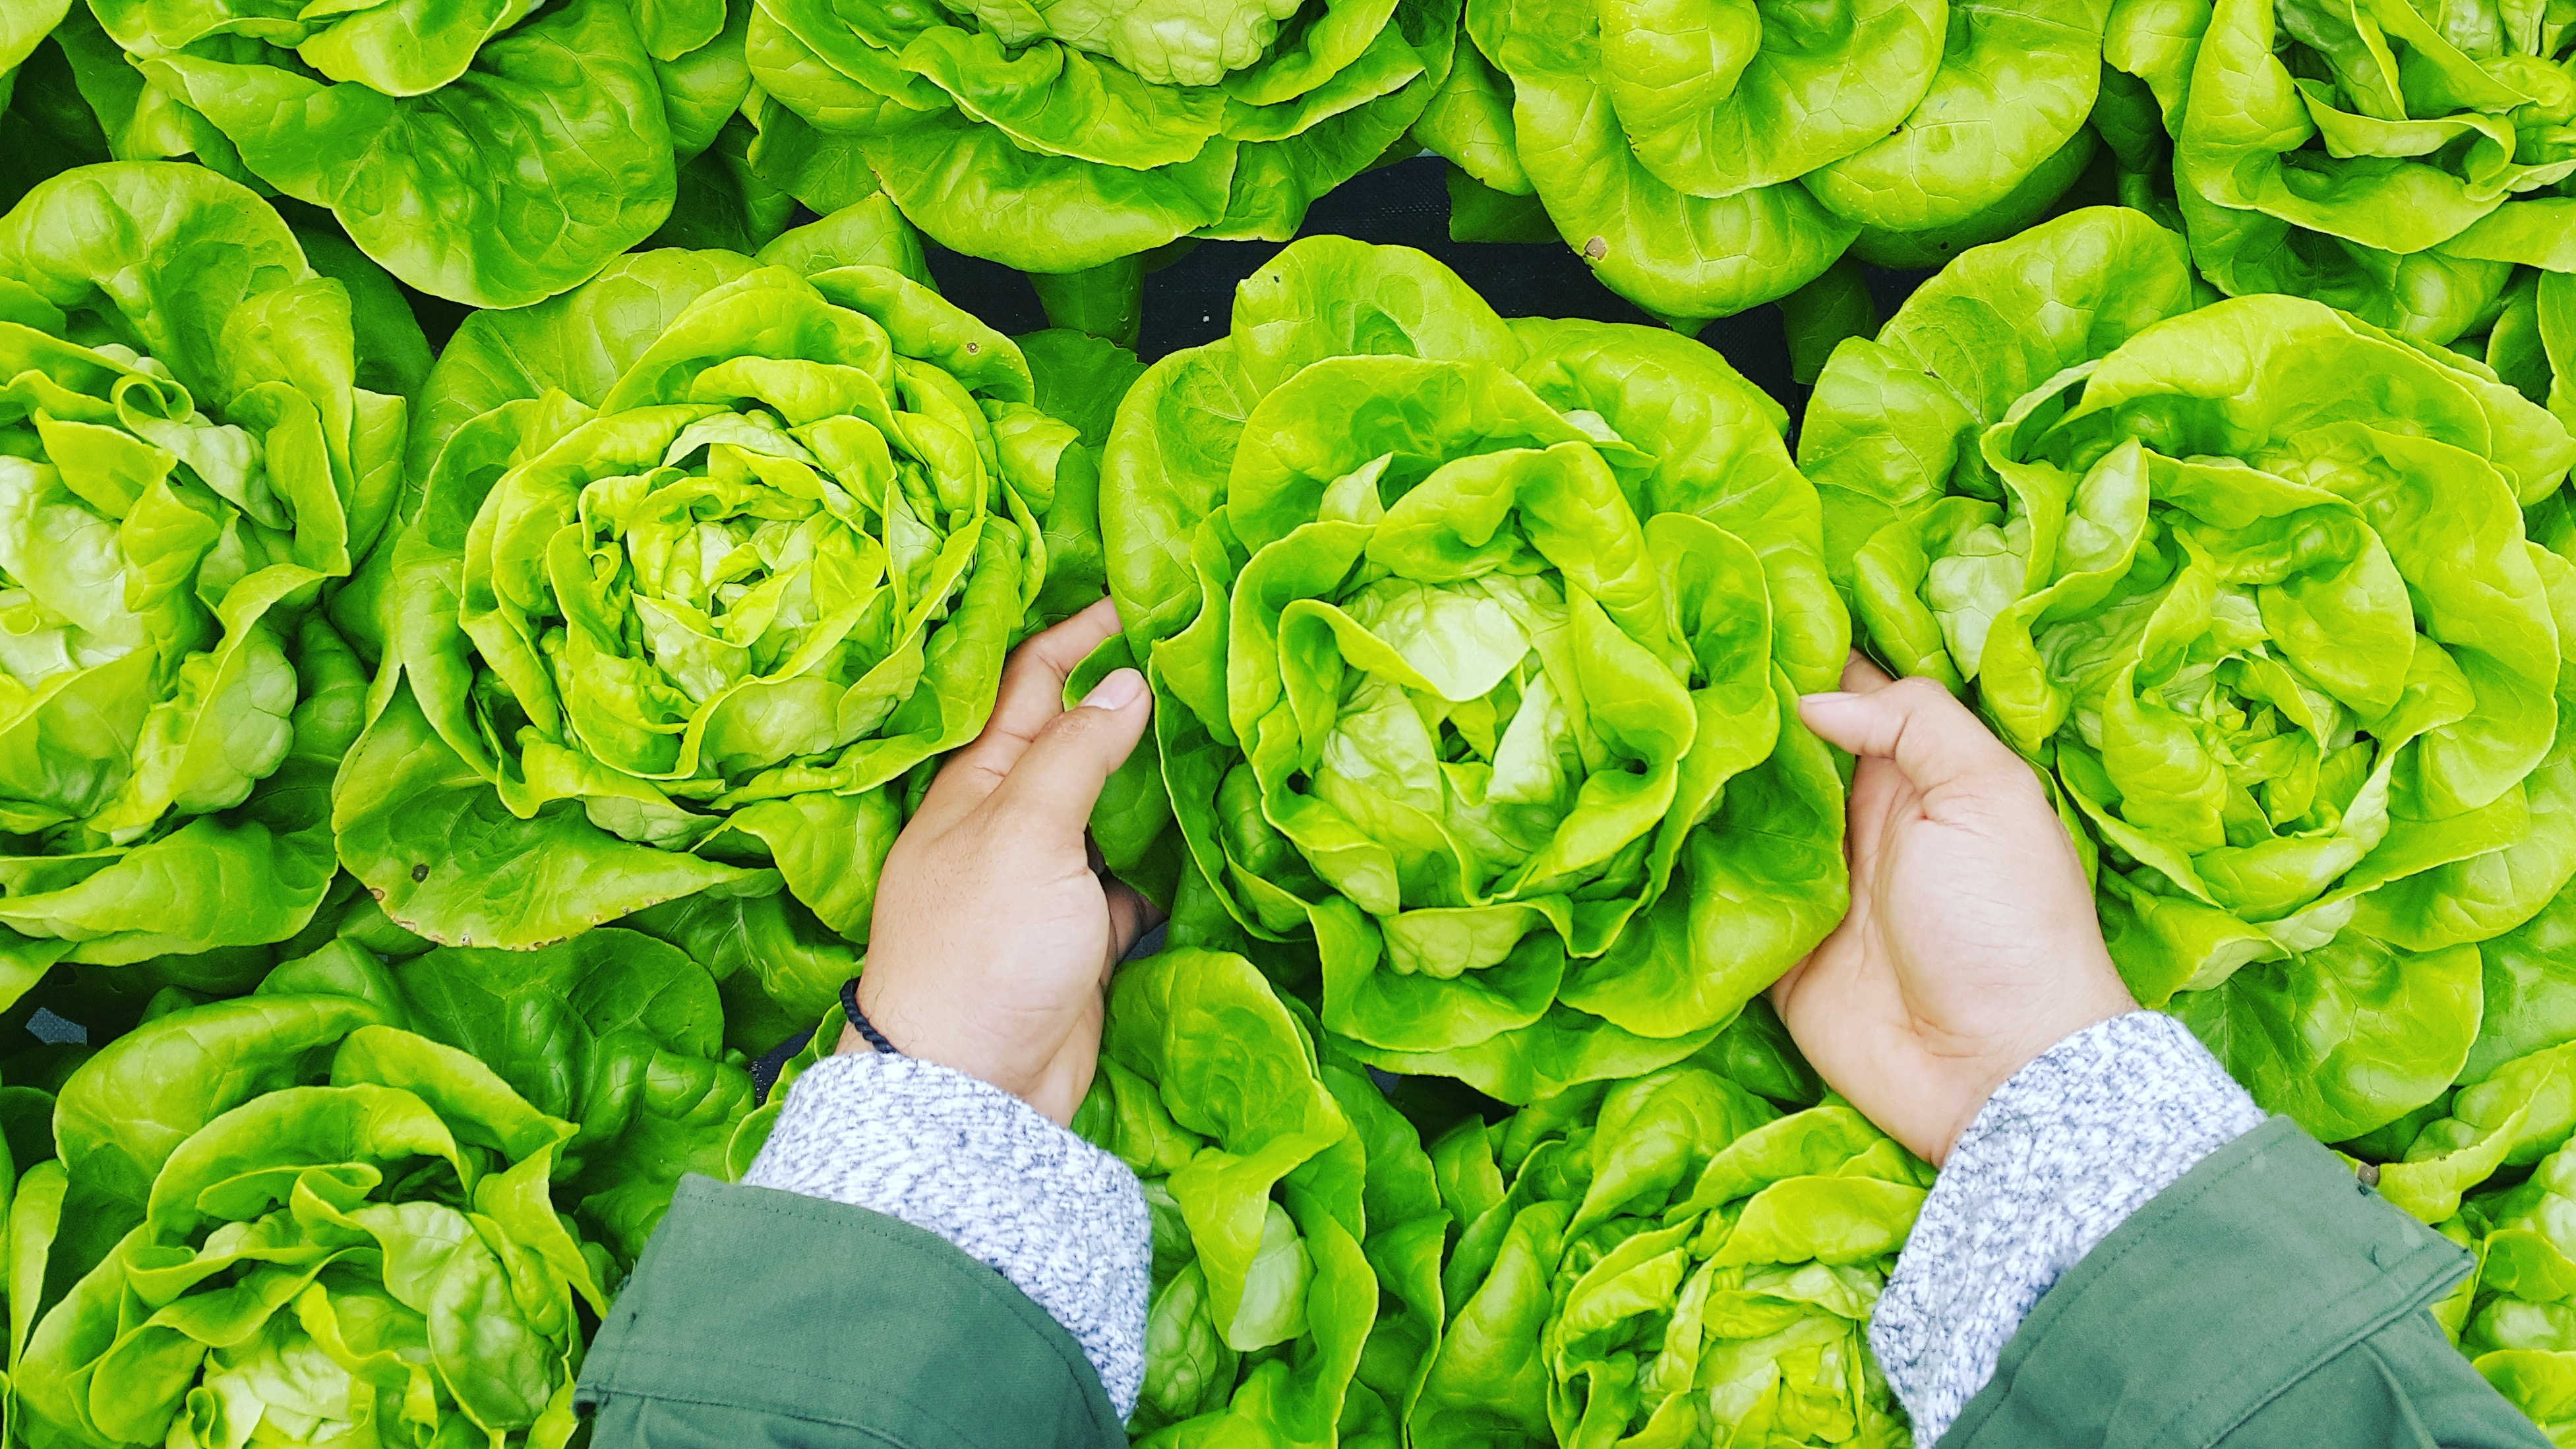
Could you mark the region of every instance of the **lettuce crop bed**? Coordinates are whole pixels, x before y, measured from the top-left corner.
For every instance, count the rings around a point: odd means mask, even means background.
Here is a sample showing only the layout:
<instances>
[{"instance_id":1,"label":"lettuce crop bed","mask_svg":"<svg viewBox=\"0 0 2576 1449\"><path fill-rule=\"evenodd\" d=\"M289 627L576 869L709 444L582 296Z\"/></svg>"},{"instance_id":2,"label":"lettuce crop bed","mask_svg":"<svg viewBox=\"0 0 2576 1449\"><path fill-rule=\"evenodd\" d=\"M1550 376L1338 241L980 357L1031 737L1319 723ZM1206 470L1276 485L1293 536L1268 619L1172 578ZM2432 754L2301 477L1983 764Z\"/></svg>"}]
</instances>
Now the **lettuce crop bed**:
<instances>
[{"instance_id":1,"label":"lettuce crop bed","mask_svg":"<svg viewBox=\"0 0 2576 1449\"><path fill-rule=\"evenodd\" d=\"M2086 866L2111 955L2140 1002L2184 1021L2238 1080L2479 1263L2435 1317L2479 1371L2556 1438L2576 1429L2576 11L2514 0L1598 0L944 0L933 6L778 0L20 0L0 33L0 1447L572 1443L581 1357L685 1173L739 1177L862 970L883 860L941 761L984 728L1009 650L1107 593L1123 625L1071 681L1141 669L1155 721L1093 815L1100 858L1172 915L1167 944L1113 981L1097 1082L1073 1125L1137 1173L1154 1232L1140 1444L1899 1446L1910 1434L1864 1332L1935 1174L1824 1089L1762 996L1844 913L1844 764L1796 716L1854 649L1952 690L2032 765Z\"/></svg>"}]
</instances>

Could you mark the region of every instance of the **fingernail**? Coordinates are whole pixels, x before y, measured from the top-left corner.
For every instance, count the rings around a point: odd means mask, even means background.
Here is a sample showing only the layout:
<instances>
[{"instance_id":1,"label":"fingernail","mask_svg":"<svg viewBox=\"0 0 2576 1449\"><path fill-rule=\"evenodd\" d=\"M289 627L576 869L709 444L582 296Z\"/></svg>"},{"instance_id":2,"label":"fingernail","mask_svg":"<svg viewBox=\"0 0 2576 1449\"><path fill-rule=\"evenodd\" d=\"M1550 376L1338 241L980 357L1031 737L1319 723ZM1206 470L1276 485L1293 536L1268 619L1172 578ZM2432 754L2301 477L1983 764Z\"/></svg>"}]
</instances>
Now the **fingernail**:
<instances>
[{"instance_id":1,"label":"fingernail","mask_svg":"<svg viewBox=\"0 0 2576 1449\"><path fill-rule=\"evenodd\" d=\"M1133 668L1120 668L1102 679L1081 701L1081 707L1115 711L1123 709L1136 702L1145 693L1145 682L1141 674Z\"/></svg>"},{"instance_id":2,"label":"fingernail","mask_svg":"<svg viewBox=\"0 0 2576 1449\"><path fill-rule=\"evenodd\" d=\"M1801 696L1799 703L1803 706L1829 706L1855 698L1852 693L1836 691L1814 693Z\"/></svg>"}]
</instances>

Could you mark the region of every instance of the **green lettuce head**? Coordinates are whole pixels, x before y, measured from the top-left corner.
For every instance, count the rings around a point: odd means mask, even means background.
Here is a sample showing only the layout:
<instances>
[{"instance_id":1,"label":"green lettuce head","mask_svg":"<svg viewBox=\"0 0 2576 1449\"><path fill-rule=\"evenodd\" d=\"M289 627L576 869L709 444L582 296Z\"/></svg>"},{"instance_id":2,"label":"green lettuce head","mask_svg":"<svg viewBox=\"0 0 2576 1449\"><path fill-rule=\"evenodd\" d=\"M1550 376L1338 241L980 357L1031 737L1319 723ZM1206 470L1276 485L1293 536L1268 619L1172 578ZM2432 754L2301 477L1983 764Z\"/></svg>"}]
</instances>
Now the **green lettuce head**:
<instances>
[{"instance_id":1,"label":"green lettuce head","mask_svg":"<svg viewBox=\"0 0 2576 1449\"><path fill-rule=\"evenodd\" d=\"M1247 960L1233 954L1178 948L1124 969L1111 990L1098 1077L1073 1126L1139 1174L1152 1217L1153 1259L1146 1378L1130 1431L1143 1444L1239 1443L1397 1445L1397 1429L1440 1331L1439 1261L1448 1220L1416 1132L1354 1064L1318 1056L1313 1032Z\"/></svg>"},{"instance_id":2,"label":"green lettuce head","mask_svg":"<svg viewBox=\"0 0 2576 1449\"><path fill-rule=\"evenodd\" d=\"M1908 1445L1911 1437L1864 1338L1869 1314L1926 1195L1933 1173L1844 1104L1818 1106L1786 1115L1717 1073L1689 1064L1614 1084L1593 1084L1535 1103L1498 1125L1470 1119L1442 1136L1431 1152L1443 1199L1461 1226L1443 1273L1445 1301L1456 1306L1412 1415L1413 1442L1427 1449L1532 1444Z\"/></svg>"},{"instance_id":3,"label":"green lettuce head","mask_svg":"<svg viewBox=\"0 0 2576 1449\"><path fill-rule=\"evenodd\" d=\"M1452 162L1453 235L1462 240L1530 240L1528 196L1608 288L1686 329L1785 296L1815 280L1848 249L1882 265L1936 266L1959 247L2004 236L2036 219L2084 169L2096 146L2085 121L2095 102L2107 0L2024 0L1969 6L1938 0L1864 0L1790 12L1739 0L1590 4L1564 0L1468 0L1460 57L1414 134Z\"/></svg>"},{"instance_id":4,"label":"green lettuce head","mask_svg":"<svg viewBox=\"0 0 2576 1449\"><path fill-rule=\"evenodd\" d=\"M2576 21L2562 8L2472 0L2427 11L2382 0L2326 7L2266 0L2117 0L2105 39L2106 109L2129 119L2104 129L2137 138L2118 149L2144 190L2163 192L2167 175L2199 269L2227 294L2284 293L2322 300L2388 329L2443 342L2483 326L2516 264L2576 272Z\"/></svg>"},{"instance_id":5,"label":"green lettuce head","mask_svg":"<svg viewBox=\"0 0 2576 1449\"><path fill-rule=\"evenodd\" d=\"M554 1208L548 1185L578 1125L540 1110L476 1057L382 1022L369 1003L341 995L284 994L237 999L173 1012L113 1042L65 1082L54 1124L69 1187L52 1265L34 1265L34 1281L70 1282L42 1307L15 1379L30 1441L44 1444L193 1446L407 1434L420 1440L559 1447L577 1428L571 1400L587 1314L604 1313L606 1256ZM70 1240L105 1230L104 1252L80 1252Z\"/></svg>"},{"instance_id":6,"label":"green lettuce head","mask_svg":"<svg viewBox=\"0 0 2576 1449\"><path fill-rule=\"evenodd\" d=\"M361 386L375 360L346 286L316 273L278 214L247 190L197 166L119 162L75 170L40 185L0 222L0 759L0 1004L15 1001L58 960L109 965L286 939L320 906L334 871L327 784L363 716L364 671L320 603L384 529L395 503L406 424L405 402ZM407 315L379 320L422 342Z\"/></svg>"},{"instance_id":7,"label":"green lettuce head","mask_svg":"<svg viewBox=\"0 0 2576 1449\"><path fill-rule=\"evenodd\" d=\"M628 929L604 928L534 951L442 947L399 959L382 958L348 936L270 971L254 995L339 995L368 1003L378 1020L473 1056L545 1115L571 1122L576 1131L554 1155L555 1198L621 1269L634 1263L666 1209L677 1180L688 1171L731 1177L724 1156L729 1139L753 1106L751 1077L725 1045L726 1016L718 984L706 968L666 942Z\"/></svg>"},{"instance_id":8,"label":"green lettuce head","mask_svg":"<svg viewBox=\"0 0 2576 1449\"><path fill-rule=\"evenodd\" d=\"M567 290L655 232L672 213L683 164L708 151L746 101L740 6L729 24L726 0L464 0L353 0L300 8L246 0L100 0L77 7L58 35L118 158L191 157L230 176L332 211L360 248L405 282L429 294L483 307L519 307Z\"/></svg>"},{"instance_id":9,"label":"green lettuce head","mask_svg":"<svg viewBox=\"0 0 2576 1449\"><path fill-rule=\"evenodd\" d=\"M879 867L901 820L902 776L981 730L1007 649L1029 626L1097 597L1098 575L1050 568L1058 504L1086 526L1096 464L1073 426L1035 408L1033 375L1018 346L943 300L920 279L918 246L882 196L778 239L762 256L663 250L626 257L564 299L467 321L429 379L413 472L426 491L393 551L384 597L385 661L372 718L335 787L342 858L402 926L445 944L531 948L631 912L688 897L759 898L864 940ZM776 992L791 1012L819 1011L838 981L802 979Z\"/></svg>"},{"instance_id":10,"label":"green lettuce head","mask_svg":"<svg viewBox=\"0 0 2576 1449\"><path fill-rule=\"evenodd\" d=\"M2136 212L2101 207L1962 257L1911 299L1878 337L1838 348L1808 412L1801 459L1825 498L1828 536L1871 649L1901 673L1936 678L1960 692L2048 779L2087 854L2098 847L2098 901L2111 951L2138 1000L2182 1016L2263 1102L2330 1142L2361 1135L2431 1100L2458 1075L2480 1026L2480 942L2527 921L2576 873L2576 762L2562 721L2560 631L2576 570L2526 537L2521 509L2554 496L2576 451L2565 426L2480 364L2298 297L2245 297L2202 305L2182 240Z\"/></svg>"},{"instance_id":11,"label":"green lettuce head","mask_svg":"<svg viewBox=\"0 0 2576 1449\"><path fill-rule=\"evenodd\" d=\"M1114 789L1094 828L1113 864L1125 869L1184 854L1251 939L1313 941L1321 959L1320 1021L1363 1058L1392 1070L1459 1076L1503 1100L1524 1101L1572 1081L1635 1074L1695 1052L1829 929L1845 908L1841 789L1828 751L1795 721L1795 692L1832 686L1845 651L1845 619L1820 563L1817 503L1781 445L1782 413L1706 347L1656 328L1499 317L1457 278L1419 252L1319 237L1294 244L1238 290L1230 337L1161 360L1127 394L1104 461L1101 508L1111 585L1127 630L1083 672L1141 660L1156 692L1156 753L1132 757L1127 777L1160 770L1162 789Z\"/></svg>"},{"instance_id":12,"label":"green lettuce head","mask_svg":"<svg viewBox=\"0 0 2576 1449\"><path fill-rule=\"evenodd\" d=\"M789 185L818 210L840 202L841 178L863 163L925 233L947 247L1038 275L1040 294L1060 323L1132 340L1142 254L1185 237L1286 240L1297 233L1309 203L1395 149L1449 72L1457 27L1456 0L1089 0L1041 8L974 0L938 5L858 5L819 0L757 0L747 50L760 92L793 115L764 121L763 145L784 154L792 120L810 129L807 147L840 148L846 159Z\"/></svg>"}]
</instances>

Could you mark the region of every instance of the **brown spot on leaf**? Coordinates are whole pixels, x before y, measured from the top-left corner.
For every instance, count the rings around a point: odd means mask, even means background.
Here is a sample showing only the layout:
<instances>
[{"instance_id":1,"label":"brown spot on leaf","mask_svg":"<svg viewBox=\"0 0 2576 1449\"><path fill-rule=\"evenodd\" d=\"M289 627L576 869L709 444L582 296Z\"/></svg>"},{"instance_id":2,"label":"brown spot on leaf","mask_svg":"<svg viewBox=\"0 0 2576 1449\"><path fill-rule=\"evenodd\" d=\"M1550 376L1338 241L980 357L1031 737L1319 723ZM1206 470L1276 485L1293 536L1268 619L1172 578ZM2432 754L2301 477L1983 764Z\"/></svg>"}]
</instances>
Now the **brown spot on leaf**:
<instances>
[{"instance_id":1,"label":"brown spot on leaf","mask_svg":"<svg viewBox=\"0 0 2576 1449\"><path fill-rule=\"evenodd\" d=\"M980 343L970 340L965 345L966 352L970 355L975 355L980 353Z\"/></svg>"},{"instance_id":2,"label":"brown spot on leaf","mask_svg":"<svg viewBox=\"0 0 2576 1449\"><path fill-rule=\"evenodd\" d=\"M1608 249L1606 239L1596 234L1586 242L1583 248L1583 254L1588 258L1597 261L1605 257Z\"/></svg>"},{"instance_id":3,"label":"brown spot on leaf","mask_svg":"<svg viewBox=\"0 0 2576 1449\"><path fill-rule=\"evenodd\" d=\"M416 883L425 882L430 873L430 866L426 863L416 863L410 873L411 879Z\"/></svg>"}]
</instances>

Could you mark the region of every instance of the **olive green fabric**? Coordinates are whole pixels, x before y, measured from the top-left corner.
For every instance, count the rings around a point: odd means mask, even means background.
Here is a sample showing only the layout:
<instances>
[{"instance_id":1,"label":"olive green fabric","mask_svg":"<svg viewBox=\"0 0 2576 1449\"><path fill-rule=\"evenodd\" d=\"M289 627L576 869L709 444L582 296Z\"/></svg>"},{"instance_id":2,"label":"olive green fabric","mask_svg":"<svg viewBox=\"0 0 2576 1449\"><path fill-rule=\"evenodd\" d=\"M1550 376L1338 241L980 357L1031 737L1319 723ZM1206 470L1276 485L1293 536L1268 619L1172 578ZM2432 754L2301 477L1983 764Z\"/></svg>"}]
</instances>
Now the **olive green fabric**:
<instances>
[{"instance_id":1,"label":"olive green fabric","mask_svg":"<svg viewBox=\"0 0 2576 1449\"><path fill-rule=\"evenodd\" d=\"M1125 1434L1096 1373L1072 1336L1003 1277L934 1234L879 1214L818 1198L688 1176L598 1333L579 1382L579 1403L593 1414L593 1449L769 1449L773 1446L887 1446L891 1449L1043 1449L1047 1446L1125 1446Z\"/></svg>"},{"instance_id":2,"label":"olive green fabric","mask_svg":"<svg viewBox=\"0 0 2576 1449\"><path fill-rule=\"evenodd\" d=\"M2546 1448L2547 1440L2488 1386L2443 1336L2426 1307L2468 1271L2468 1254L2388 1205L2286 1118L2275 1118L2206 1159L2118 1227L2040 1300L2004 1350L1994 1376L1940 1440L1939 1449L2019 1449L2080 1444L2112 1449L2259 1449L2294 1445Z\"/></svg>"}]
</instances>

